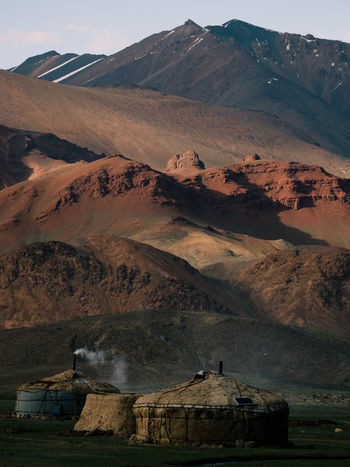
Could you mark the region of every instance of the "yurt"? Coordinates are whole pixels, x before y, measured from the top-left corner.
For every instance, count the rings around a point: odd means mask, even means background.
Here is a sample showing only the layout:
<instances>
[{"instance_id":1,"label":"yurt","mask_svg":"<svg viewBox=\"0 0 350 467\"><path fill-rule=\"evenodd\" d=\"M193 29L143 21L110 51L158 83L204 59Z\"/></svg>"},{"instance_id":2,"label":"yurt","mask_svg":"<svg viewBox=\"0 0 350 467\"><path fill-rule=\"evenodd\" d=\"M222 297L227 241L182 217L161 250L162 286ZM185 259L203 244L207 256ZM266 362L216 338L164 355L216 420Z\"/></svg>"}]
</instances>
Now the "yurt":
<instances>
[{"instance_id":1,"label":"yurt","mask_svg":"<svg viewBox=\"0 0 350 467\"><path fill-rule=\"evenodd\" d=\"M119 437L124 438L128 438L135 433L136 427L135 417L133 413L133 406L135 402L142 394L132 393L125 393L121 394L88 394L82 413L74 427L74 431L81 432L110 432Z\"/></svg>"},{"instance_id":2,"label":"yurt","mask_svg":"<svg viewBox=\"0 0 350 467\"><path fill-rule=\"evenodd\" d=\"M97 394L120 393L119 389L109 384L98 382L89 377L85 377L79 372L72 370L68 370L50 377L43 378L37 381L24 384L18 388L16 406L16 415L33 417L38 416L76 416L80 415L86 400L86 396L91 393Z\"/></svg>"},{"instance_id":3,"label":"yurt","mask_svg":"<svg viewBox=\"0 0 350 467\"><path fill-rule=\"evenodd\" d=\"M208 445L243 445L248 442L264 445L283 445L287 443L288 437L288 422L289 408L285 400L267 391L250 386L224 375L202 374L190 381L172 388L149 394L139 398L134 405L134 412L136 420L136 442L150 442L155 444Z\"/></svg>"}]
</instances>

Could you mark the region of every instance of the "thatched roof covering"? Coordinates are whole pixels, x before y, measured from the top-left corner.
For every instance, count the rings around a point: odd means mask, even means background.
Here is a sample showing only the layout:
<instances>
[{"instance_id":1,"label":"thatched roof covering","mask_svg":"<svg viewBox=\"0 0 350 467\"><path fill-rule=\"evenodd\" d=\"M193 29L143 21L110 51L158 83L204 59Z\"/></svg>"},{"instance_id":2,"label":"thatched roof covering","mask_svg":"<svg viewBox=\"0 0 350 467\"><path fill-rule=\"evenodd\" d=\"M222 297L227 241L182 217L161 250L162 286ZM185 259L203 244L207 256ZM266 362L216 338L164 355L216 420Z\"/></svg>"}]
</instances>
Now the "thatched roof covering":
<instances>
[{"instance_id":1,"label":"thatched roof covering","mask_svg":"<svg viewBox=\"0 0 350 467\"><path fill-rule=\"evenodd\" d=\"M85 395L91 393L101 394L116 393L120 393L119 389L107 383L98 382L91 378L83 376L81 373L73 370L68 370L53 376L43 378L37 381L26 383L21 386L17 389L26 391L31 390L39 390L37 389L52 391L59 391L68 392L80 395Z\"/></svg>"},{"instance_id":2,"label":"thatched roof covering","mask_svg":"<svg viewBox=\"0 0 350 467\"><path fill-rule=\"evenodd\" d=\"M140 394L110 394L106 395L94 394L89 394L80 417L74 428L75 431L87 432L102 431L100 432L112 431L114 435L125 438L128 438L135 433L136 427L135 417L133 413L133 405Z\"/></svg>"},{"instance_id":3,"label":"thatched roof covering","mask_svg":"<svg viewBox=\"0 0 350 467\"><path fill-rule=\"evenodd\" d=\"M232 409L239 408L240 405L235 398L251 398L253 402L252 409L260 411L266 411L288 409L288 405L285 400L280 397L265 390L256 388L238 381L229 377L218 375L210 375L203 379L198 379L189 381L178 385L172 388L149 394L139 398L136 402L135 407L172 407L205 408L221 409L219 408Z\"/></svg>"}]
</instances>

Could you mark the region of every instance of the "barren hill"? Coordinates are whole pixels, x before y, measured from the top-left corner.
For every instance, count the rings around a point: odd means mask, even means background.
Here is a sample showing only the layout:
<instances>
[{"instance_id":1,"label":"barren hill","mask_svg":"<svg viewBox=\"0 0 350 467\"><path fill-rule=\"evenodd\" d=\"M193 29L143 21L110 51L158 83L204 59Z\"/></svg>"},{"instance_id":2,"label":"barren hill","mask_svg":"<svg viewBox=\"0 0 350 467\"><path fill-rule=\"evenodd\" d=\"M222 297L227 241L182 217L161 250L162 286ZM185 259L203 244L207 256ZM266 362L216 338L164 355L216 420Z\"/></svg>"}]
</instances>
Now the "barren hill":
<instances>
[{"instance_id":1,"label":"barren hill","mask_svg":"<svg viewBox=\"0 0 350 467\"><path fill-rule=\"evenodd\" d=\"M149 246L125 239L108 236L91 238L78 247L59 242L46 242L35 243L14 251L0 258L0 283L1 327L5 328L34 326L94 315L152 309L238 312L244 314L244 307L227 291L202 275L183 260Z\"/></svg>"},{"instance_id":2,"label":"barren hill","mask_svg":"<svg viewBox=\"0 0 350 467\"><path fill-rule=\"evenodd\" d=\"M283 240L296 245L305 244L325 244L348 247L350 242L349 225L349 181L329 174L317 167L293 163L270 161L259 161L228 166L221 168L203 170L188 178L175 178L154 170L144 164L116 156L101 159L87 164L82 162L58 168L39 178L20 183L0 191L0 235L2 252L34 241L49 240L71 241L93 235L115 234L145 242L182 256L185 251L182 244L191 233L198 232L197 225L208 226L215 230L208 232L211 238L220 238L226 242L227 255L231 255L228 244L233 241L247 243L259 239L267 245L270 241ZM200 254L201 242L197 241L191 250L194 255ZM190 220L187 225L172 222L179 216ZM236 234L242 238L231 238Z\"/></svg>"},{"instance_id":3,"label":"barren hill","mask_svg":"<svg viewBox=\"0 0 350 467\"><path fill-rule=\"evenodd\" d=\"M69 61L62 67L42 76L42 64L34 75L44 79L59 80L64 83L89 86L130 85L151 86L161 91L222 105L234 106L245 109L262 111L274 115L305 132L319 144L327 149L349 156L350 109L349 105L350 87L350 46L345 42L321 39L308 35L280 33L262 28L235 19L218 26L201 27L190 20L172 30L154 34L135 44L108 57L96 60L92 65L72 73L68 73L81 58ZM48 54L46 69L50 69L53 58ZM36 61L37 57L32 57L31 61Z\"/></svg>"},{"instance_id":4,"label":"barren hill","mask_svg":"<svg viewBox=\"0 0 350 467\"><path fill-rule=\"evenodd\" d=\"M312 251L303 250L285 251L270 255L253 265L246 267L238 274L231 278L233 283L249 300L256 313L262 318L277 321L284 324L319 328L331 330L337 329L337 332L349 336L350 326L350 250L340 249L319 248Z\"/></svg>"},{"instance_id":5,"label":"barren hill","mask_svg":"<svg viewBox=\"0 0 350 467\"><path fill-rule=\"evenodd\" d=\"M0 191L0 243L3 257L4 291L4 306L12 311L6 319L7 326L48 322L47 310L52 310L53 321L59 319L57 309L65 320L70 316L66 310L76 310L76 316L114 310L152 308L229 310L246 314L246 309L236 290L236 284L247 261L256 261L270 254L303 246L309 250L321 246L350 247L350 193L349 180L334 176L319 167L290 162L257 160L216 168L198 170L185 177L181 175L171 176L121 156L110 156L89 163L79 162L58 167L42 176L13 185ZM325 308L317 302L317 295L309 294L316 308L307 319L297 296L303 280L299 278L294 284L296 296L291 300L288 318L269 311L264 318L340 332L347 332L347 320L335 301ZM109 235L123 236L171 253L186 260L203 273L217 281L231 280L231 289L227 296L217 284L213 289L199 273L181 270L183 263L172 262L160 252L143 245L136 253L126 241L110 242ZM74 246L55 249L49 242L47 268L38 275L49 278L37 290L27 282L32 279L28 271L33 271L33 284L37 283L37 272L31 266L47 247L30 247L8 253L24 245L52 240L67 242ZM258 315L261 311L248 277L242 276L242 286ZM154 271L154 263L144 263L145 256L163 264L149 287L143 279ZM141 273L120 273L118 259L112 260L113 253L120 259L123 248L126 253L125 266ZM113 283L113 273L125 287L117 300L110 290L121 287ZM9 289L6 277L18 276L22 264L24 269L22 279ZM340 303L347 303L347 285L340 290L337 283ZM271 282L276 275L278 282L283 276L278 269L271 271ZM86 240L92 236L103 236L96 244ZM161 279L164 273L167 278L172 270L175 282ZM334 269L321 251L322 262L330 265L329 274ZM333 281L332 276L320 285L321 295L328 281ZM59 291L59 302L55 300L50 290ZM283 265L284 256L276 254L277 263ZM280 283L277 289L283 298L284 283ZM74 273L69 256L76 257ZM135 281L136 290L129 286L130 278ZM72 299L69 281L74 282ZM17 317L15 303L21 303ZM59 287L56 283L58 276L63 279ZM106 273L107 264L111 265L111 273ZM264 284L264 278L258 278L258 284ZM340 312L345 321L337 318Z\"/></svg>"},{"instance_id":6,"label":"barren hill","mask_svg":"<svg viewBox=\"0 0 350 467\"><path fill-rule=\"evenodd\" d=\"M116 156L101 159L87 164L82 162L58 168L39 178L20 183L0 191L0 235L3 253L22 244L51 239L69 241L93 235L115 234L129 237L138 236L137 240L147 242L147 234L152 242L162 238L168 239L168 246L153 245L162 249L172 248L174 243L181 242L183 235L175 236L174 241L169 240L168 223L178 216L188 218L192 223L211 227L231 233L243 234L268 241L280 239L296 244L328 244L348 247L350 240L348 217L349 213L349 181L329 174L317 167L285 162L263 161L233 165L222 168L204 170L189 178L175 178L154 170L144 164ZM186 231L194 230L190 223ZM172 231L178 226L173 224Z\"/></svg>"},{"instance_id":7,"label":"barren hill","mask_svg":"<svg viewBox=\"0 0 350 467\"><path fill-rule=\"evenodd\" d=\"M258 386L273 385L280 390L285 383L330 387L349 387L350 376L348 363L350 348L347 340L255 319L246 319L224 314L160 310L147 312L143 311L91 317L32 328L0 330L0 370L3 377L0 384L13 385L72 367L72 353L78 348L85 346L92 350L104 350L110 358L102 369L89 367L78 361L78 368L88 374L97 371L101 380L108 380L114 370L113 363L122 361L127 375L127 382L121 386L126 390L148 386L163 387L189 379L200 369L217 369L219 359L224 361L224 371Z\"/></svg>"},{"instance_id":8,"label":"barren hill","mask_svg":"<svg viewBox=\"0 0 350 467\"><path fill-rule=\"evenodd\" d=\"M101 89L76 87L52 83L0 70L0 124L19 129L49 133L95 152L108 154L121 153L161 169L171 156L193 149L198 153L207 167L229 164L243 158L248 154L257 153L264 158L296 161L321 165L331 172L343 176L350 173L350 161L319 146L315 139L276 118L261 112L251 112L228 107L214 106L175 96L166 96L152 90L115 88Z\"/></svg>"}]
</instances>

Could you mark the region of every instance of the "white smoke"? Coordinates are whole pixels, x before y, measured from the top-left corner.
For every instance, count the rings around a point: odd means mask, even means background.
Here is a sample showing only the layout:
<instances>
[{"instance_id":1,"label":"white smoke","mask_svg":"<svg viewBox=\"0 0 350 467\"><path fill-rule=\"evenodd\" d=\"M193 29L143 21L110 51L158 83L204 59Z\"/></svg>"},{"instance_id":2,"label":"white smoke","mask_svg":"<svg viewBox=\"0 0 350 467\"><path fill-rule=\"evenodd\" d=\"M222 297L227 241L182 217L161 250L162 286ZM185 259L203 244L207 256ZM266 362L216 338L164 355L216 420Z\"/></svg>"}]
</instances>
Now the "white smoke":
<instances>
[{"instance_id":1,"label":"white smoke","mask_svg":"<svg viewBox=\"0 0 350 467\"><path fill-rule=\"evenodd\" d=\"M106 352L102 350L96 351L98 352L91 351L86 347L82 348L80 348L76 350L75 350L74 354L80 357L81 359L82 360L87 361L89 365L93 366L102 365L106 362Z\"/></svg>"},{"instance_id":2,"label":"white smoke","mask_svg":"<svg viewBox=\"0 0 350 467\"><path fill-rule=\"evenodd\" d=\"M74 354L78 356L78 357L96 370L100 376L105 378L110 383L114 385L122 384L127 382L127 364L125 358L116 356L110 357L104 350L92 351L85 347L74 350Z\"/></svg>"}]
</instances>

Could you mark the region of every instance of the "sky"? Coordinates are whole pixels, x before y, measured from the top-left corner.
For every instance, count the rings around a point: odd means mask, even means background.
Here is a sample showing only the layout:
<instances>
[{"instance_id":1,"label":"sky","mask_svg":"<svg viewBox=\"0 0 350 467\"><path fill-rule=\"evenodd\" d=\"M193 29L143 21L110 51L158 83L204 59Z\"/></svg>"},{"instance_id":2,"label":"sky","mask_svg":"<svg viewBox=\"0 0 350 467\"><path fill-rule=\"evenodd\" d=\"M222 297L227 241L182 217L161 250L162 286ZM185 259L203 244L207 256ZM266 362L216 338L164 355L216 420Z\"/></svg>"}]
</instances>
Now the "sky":
<instances>
[{"instance_id":1,"label":"sky","mask_svg":"<svg viewBox=\"0 0 350 467\"><path fill-rule=\"evenodd\" d=\"M0 0L0 68L6 69L17 65L29 57L52 50L62 53L72 52L80 54L88 52L111 54L156 32L172 29L182 24L189 18L202 26L221 24L232 19L239 19L263 27L283 32L290 32L304 34L310 33L317 37L340 40L350 42L350 0L157 0Z\"/></svg>"}]
</instances>

